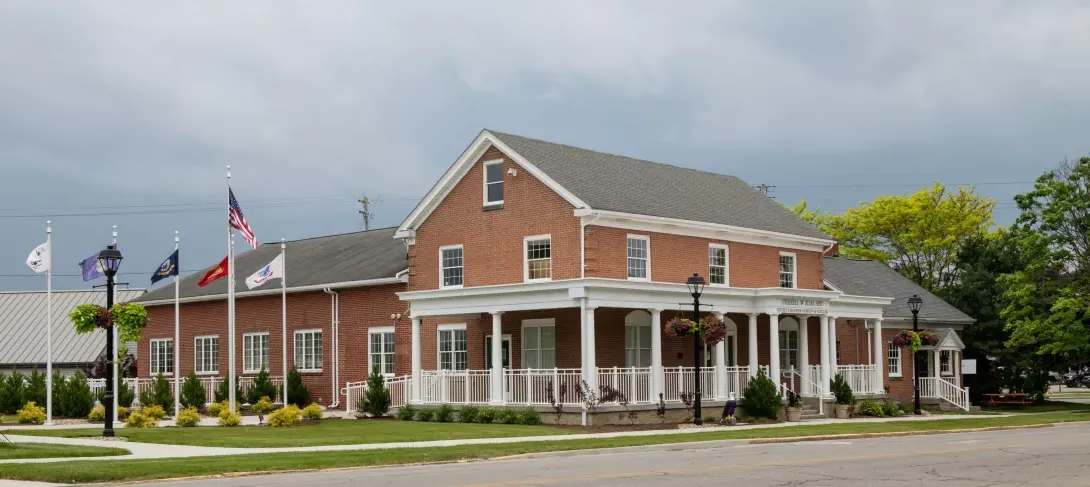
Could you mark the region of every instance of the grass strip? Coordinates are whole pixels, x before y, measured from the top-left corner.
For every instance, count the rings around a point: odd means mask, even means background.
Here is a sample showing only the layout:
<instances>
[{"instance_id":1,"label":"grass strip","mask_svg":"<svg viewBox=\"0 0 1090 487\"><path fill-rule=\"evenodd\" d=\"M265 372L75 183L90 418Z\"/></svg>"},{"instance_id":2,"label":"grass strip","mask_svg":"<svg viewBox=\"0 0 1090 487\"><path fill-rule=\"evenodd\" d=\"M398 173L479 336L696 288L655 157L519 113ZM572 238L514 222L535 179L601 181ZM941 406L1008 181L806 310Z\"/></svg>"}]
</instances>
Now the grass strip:
<instances>
[{"instance_id":1,"label":"grass strip","mask_svg":"<svg viewBox=\"0 0 1090 487\"><path fill-rule=\"evenodd\" d=\"M691 434L528 442L506 444L351 451L237 455L156 460L94 461L4 465L0 472L0 479L72 483L113 482L234 474L264 473L324 469L396 465L476 460L534 453L723 440L909 431L932 431L1057 423L1090 420L1090 413L1062 412L1001 418L980 417L948 420L852 423L739 430L723 429Z\"/></svg>"},{"instance_id":2,"label":"grass strip","mask_svg":"<svg viewBox=\"0 0 1090 487\"><path fill-rule=\"evenodd\" d=\"M130 451L120 448L115 448L35 443L17 443L11 444L4 442L0 442L0 460L15 459L56 458L112 456L128 455ZM8 467L2 466L0 471Z\"/></svg>"}]
</instances>

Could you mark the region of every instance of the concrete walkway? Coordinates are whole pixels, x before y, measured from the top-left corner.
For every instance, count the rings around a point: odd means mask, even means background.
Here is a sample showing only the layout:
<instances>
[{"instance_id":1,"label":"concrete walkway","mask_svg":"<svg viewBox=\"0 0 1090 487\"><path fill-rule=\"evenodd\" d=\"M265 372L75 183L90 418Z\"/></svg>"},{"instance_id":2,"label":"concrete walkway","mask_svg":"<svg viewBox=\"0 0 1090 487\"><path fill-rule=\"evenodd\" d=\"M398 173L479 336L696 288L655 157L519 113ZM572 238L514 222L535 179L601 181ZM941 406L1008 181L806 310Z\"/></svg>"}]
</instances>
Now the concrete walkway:
<instances>
[{"instance_id":1,"label":"concrete walkway","mask_svg":"<svg viewBox=\"0 0 1090 487\"><path fill-rule=\"evenodd\" d=\"M419 448L511 443L670 435L682 435L718 431L723 432L741 430L850 423L854 424L891 422L936 421L951 419L966 419L972 416L958 415L935 415L926 417L878 418L865 418L845 420L829 419L812 420L801 423L775 423L771 424L641 431L564 435L466 439L410 442L268 448L236 448L178 445L72 438L62 438L18 435L17 430L8 432L8 436L14 443L41 443L122 448L131 451L131 456L115 457L87 457L77 459L81 461L94 461L124 459L155 459L229 455L284 453L291 452L348 451L408 448ZM47 463L76 460L69 458L46 458L42 459L16 459L0 460L0 464L11 463ZM986 417L1002 417L1010 415L990 415ZM59 425L50 429L62 429Z\"/></svg>"}]
</instances>

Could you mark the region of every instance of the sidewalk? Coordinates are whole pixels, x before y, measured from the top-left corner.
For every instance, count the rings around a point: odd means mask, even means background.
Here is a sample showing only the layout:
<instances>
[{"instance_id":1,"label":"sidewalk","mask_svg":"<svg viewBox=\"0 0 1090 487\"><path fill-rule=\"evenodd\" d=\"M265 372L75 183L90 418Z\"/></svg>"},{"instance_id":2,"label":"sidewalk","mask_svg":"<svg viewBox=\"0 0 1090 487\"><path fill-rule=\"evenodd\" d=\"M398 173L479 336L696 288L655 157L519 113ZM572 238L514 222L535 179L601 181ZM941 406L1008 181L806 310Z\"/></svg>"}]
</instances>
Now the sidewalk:
<instances>
[{"instance_id":1,"label":"sidewalk","mask_svg":"<svg viewBox=\"0 0 1090 487\"><path fill-rule=\"evenodd\" d=\"M922 417L908 416L900 418L866 418L845 420L829 419L812 420L801 423L775 423L771 424L642 431L500 438L489 438L411 442L265 448L239 448L175 445L87 439L26 436L11 434L7 435L14 443L40 443L121 448L131 451L131 456L97 457L78 458L79 461L130 459L158 459L209 456L305 452L373 450L388 449L441 447L471 445L516 443L666 435L681 435L717 431L725 431L851 423L919 421L939 421L949 419L966 419L964 415L934 415ZM72 461L72 458L48 458L44 459L18 459L0 460L0 464L11 463L44 463ZM995 415L990 417L1002 417L1010 415Z\"/></svg>"}]
</instances>

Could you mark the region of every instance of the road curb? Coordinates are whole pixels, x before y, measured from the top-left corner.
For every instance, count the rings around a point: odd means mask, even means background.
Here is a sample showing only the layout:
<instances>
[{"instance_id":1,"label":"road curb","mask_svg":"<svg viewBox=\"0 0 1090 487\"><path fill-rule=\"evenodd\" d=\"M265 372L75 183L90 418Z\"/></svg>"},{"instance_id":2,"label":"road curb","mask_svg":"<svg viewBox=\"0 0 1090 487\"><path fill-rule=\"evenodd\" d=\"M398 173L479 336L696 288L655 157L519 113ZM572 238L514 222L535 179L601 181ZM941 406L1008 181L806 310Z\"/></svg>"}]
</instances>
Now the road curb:
<instances>
[{"instance_id":1,"label":"road curb","mask_svg":"<svg viewBox=\"0 0 1090 487\"><path fill-rule=\"evenodd\" d=\"M890 437L913 436L949 434L1024 429L1032 429L1053 427L1053 423L1043 424L987 427L944 430L912 431L876 433L862 433L827 435L775 438L754 439L749 441L749 444L766 444L817 441L827 441L849 439L881 438Z\"/></svg>"}]
</instances>

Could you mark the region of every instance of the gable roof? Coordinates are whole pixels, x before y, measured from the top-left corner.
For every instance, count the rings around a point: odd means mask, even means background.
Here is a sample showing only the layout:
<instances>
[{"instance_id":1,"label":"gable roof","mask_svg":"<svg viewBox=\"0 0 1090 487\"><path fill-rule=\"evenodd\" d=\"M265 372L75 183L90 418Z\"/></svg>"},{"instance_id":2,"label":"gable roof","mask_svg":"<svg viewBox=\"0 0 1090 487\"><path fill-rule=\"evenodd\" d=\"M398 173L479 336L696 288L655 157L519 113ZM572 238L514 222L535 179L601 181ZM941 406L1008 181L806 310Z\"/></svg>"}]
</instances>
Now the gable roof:
<instances>
[{"instance_id":1,"label":"gable roof","mask_svg":"<svg viewBox=\"0 0 1090 487\"><path fill-rule=\"evenodd\" d=\"M374 283L394 282L400 272L407 268L407 253L404 244L393 237L394 228L380 229L291 241L286 242L285 262L288 291L345 283L363 285L370 281ZM272 261L280 252L280 242L261 244L256 250L235 255L235 271L236 295L240 297L255 293L280 291L279 281L249 291L244 280ZM200 288L197 284L210 267L182 278L179 284L179 295L181 299L205 298L210 299L225 298L228 281L225 277ZM174 285L168 284L156 288L139 298L135 302L159 304L174 301Z\"/></svg>"},{"instance_id":2,"label":"gable roof","mask_svg":"<svg viewBox=\"0 0 1090 487\"><path fill-rule=\"evenodd\" d=\"M918 317L922 321L956 324L972 324L975 320L948 303L913 282L885 264L871 260L860 260L837 257L825 257L824 262L824 279L838 290L848 295L863 296L886 296L893 297L894 301L883 308L883 316L887 319L911 320L912 316L906 300L913 295L919 295L923 301Z\"/></svg>"},{"instance_id":3,"label":"gable roof","mask_svg":"<svg viewBox=\"0 0 1090 487\"><path fill-rule=\"evenodd\" d=\"M0 366L45 364L47 355L46 327L47 293L43 291L29 292L0 292ZM105 290L52 291L52 319L53 363L58 364L87 364L93 362L103 353L106 343L106 332L100 329L83 335L76 334L68 315L78 304L92 304L105 305ZM128 302L144 293L143 289L117 289L117 302Z\"/></svg>"},{"instance_id":4,"label":"gable roof","mask_svg":"<svg viewBox=\"0 0 1090 487\"><path fill-rule=\"evenodd\" d=\"M402 224L399 230L414 229L430 212L488 147L495 146L567 200L575 207L730 226L824 240L832 240L813 225L800 219L789 210L736 177L610 154L499 132L484 130L449 169Z\"/></svg>"}]
</instances>

